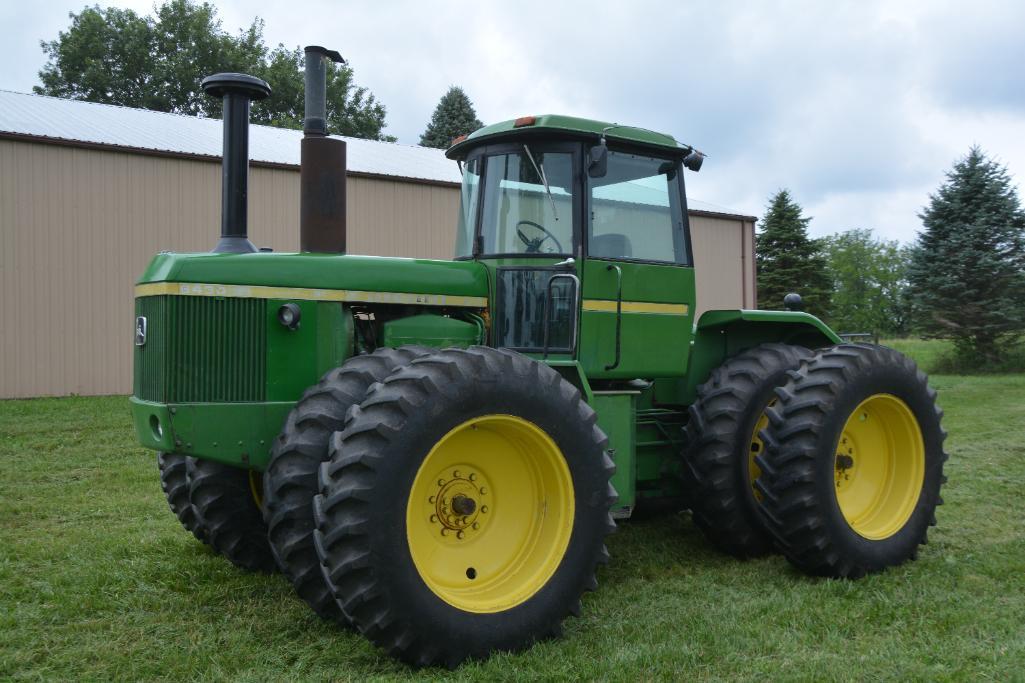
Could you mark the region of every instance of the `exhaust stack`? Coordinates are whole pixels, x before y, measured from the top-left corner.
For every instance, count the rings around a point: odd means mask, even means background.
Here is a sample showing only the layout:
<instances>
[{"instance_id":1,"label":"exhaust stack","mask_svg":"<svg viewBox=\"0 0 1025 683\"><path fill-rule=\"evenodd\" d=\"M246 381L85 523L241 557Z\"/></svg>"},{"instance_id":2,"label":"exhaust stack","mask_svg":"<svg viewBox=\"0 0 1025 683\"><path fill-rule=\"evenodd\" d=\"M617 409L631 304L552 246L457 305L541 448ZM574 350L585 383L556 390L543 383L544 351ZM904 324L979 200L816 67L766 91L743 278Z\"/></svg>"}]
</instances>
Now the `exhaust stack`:
<instances>
[{"instance_id":1,"label":"exhaust stack","mask_svg":"<svg viewBox=\"0 0 1025 683\"><path fill-rule=\"evenodd\" d=\"M306 46L305 51L305 107L304 136L301 143L300 250L304 252L345 253L346 247L346 145L344 141L327 137L326 88L327 60L344 64L344 60L338 52L318 46Z\"/></svg>"},{"instance_id":2,"label":"exhaust stack","mask_svg":"<svg viewBox=\"0 0 1025 683\"><path fill-rule=\"evenodd\" d=\"M221 253L246 253L258 251L247 237L248 145L250 104L252 100L262 100L271 94L271 88L265 81L245 74L235 73L220 73L204 78L201 84L205 92L211 96L223 98L222 198L221 237L213 251Z\"/></svg>"}]
</instances>

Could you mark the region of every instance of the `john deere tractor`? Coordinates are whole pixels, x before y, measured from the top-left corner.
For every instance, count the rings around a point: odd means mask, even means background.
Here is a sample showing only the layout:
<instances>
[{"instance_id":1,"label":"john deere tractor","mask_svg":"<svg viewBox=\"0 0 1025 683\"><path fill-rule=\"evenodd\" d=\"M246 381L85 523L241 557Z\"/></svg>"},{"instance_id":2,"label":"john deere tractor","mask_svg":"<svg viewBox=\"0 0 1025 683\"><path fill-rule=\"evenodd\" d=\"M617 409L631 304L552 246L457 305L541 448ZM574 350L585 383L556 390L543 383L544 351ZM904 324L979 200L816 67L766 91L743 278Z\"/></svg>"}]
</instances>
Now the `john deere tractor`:
<instances>
[{"instance_id":1,"label":"john deere tractor","mask_svg":"<svg viewBox=\"0 0 1025 683\"><path fill-rule=\"evenodd\" d=\"M810 575L854 578L913 559L935 517L946 458L935 393L911 360L882 346L846 344L816 317L799 311L712 310L698 317L684 175L700 168L703 154L668 135L630 126L556 115L528 116L487 126L455 141L445 154L462 168L462 197L452 261L345 255L344 142L326 136L323 90L324 63L338 54L308 48L306 136L303 141L301 253L271 253L253 248L245 233L248 103L271 94L266 82L236 73L206 78L206 91L224 98L225 136L222 239L213 253L160 253L136 285L134 422L141 445L157 451L161 481L170 506L187 530L240 568L283 572L318 615L354 627L387 652L413 665L454 665L558 635L565 616L580 614L582 594L596 588L596 570L609 560L604 538L639 507L687 507L710 542L738 558L777 551Z\"/></svg>"}]
</instances>

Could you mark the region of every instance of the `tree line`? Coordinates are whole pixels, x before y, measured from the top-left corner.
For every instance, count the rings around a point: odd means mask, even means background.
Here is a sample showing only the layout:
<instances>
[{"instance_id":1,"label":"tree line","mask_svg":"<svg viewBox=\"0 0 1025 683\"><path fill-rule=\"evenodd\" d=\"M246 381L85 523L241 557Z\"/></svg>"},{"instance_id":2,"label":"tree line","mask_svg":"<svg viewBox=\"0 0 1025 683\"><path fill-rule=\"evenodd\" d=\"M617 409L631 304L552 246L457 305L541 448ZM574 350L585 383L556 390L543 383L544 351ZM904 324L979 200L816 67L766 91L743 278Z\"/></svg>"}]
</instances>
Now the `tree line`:
<instances>
[{"instance_id":1,"label":"tree line","mask_svg":"<svg viewBox=\"0 0 1025 683\"><path fill-rule=\"evenodd\" d=\"M1008 170L975 146L946 173L946 178L919 215L923 227L911 245L878 238L867 228L855 229L814 240L808 234L809 219L787 189L772 196L755 242L759 308L781 309L786 293L801 293L807 311L824 319L840 332L868 332L886 336L917 336L952 339L959 358L975 359L979 365L999 361L1025 332L1025 216L1014 184Z\"/></svg>"},{"instance_id":2,"label":"tree line","mask_svg":"<svg viewBox=\"0 0 1025 683\"><path fill-rule=\"evenodd\" d=\"M205 94L199 85L203 77L218 72L235 71L254 75L270 83L275 96L253 103L251 119L255 123L301 130L304 116L303 85L304 54L300 47L266 46L263 36L264 22L258 18L235 35L224 30L214 5L186 0L167 0L154 8L154 15L142 16L128 8L88 6L78 13L69 13L70 26L55 39L40 42L48 60L39 74L41 84L32 89L38 94L196 116L220 117L222 102ZM365 87L357 85L351 64L328 66L327 91L328 126L333 133L372 140L396 141L385 132L387 108ZM421 145L444 148L456 137L481 127L468 96L461 88L453 86L440 100L421 138Z\"/></svg>"}]
</instances>

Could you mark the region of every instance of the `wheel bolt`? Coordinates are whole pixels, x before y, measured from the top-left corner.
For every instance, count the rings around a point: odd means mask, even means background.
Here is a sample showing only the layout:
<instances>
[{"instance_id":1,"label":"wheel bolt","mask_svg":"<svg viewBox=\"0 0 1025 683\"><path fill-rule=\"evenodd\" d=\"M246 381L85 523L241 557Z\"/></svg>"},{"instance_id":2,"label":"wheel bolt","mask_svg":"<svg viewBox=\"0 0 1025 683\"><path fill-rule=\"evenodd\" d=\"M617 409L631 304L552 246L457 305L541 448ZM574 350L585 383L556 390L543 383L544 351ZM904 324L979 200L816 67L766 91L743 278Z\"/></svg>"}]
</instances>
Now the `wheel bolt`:
<instances>
[{"instance_id":1,"label":"wheel bolt","mask_svg":"<svg viewBox=\"0 0 1025 683\"><path fill-rule=\"evenodd\" d=\"M458 531L457 534L457 538L459 539L463 539L465 535L463 531Z\"/></svg>"},{"instance_id":2,"label":"wheel bolt","mask_svg":"<svg viewBox=\"0 0 1025 683\"><path fill-rule=\"evenodd\" d=\"M454 470L453 473L453 477L458 479L460 476L460 474L458 470Z\"/></svg>"},{"instance_id":3,"label":"wheel bolt","mask_svg":"<svg viewBox=\"0 0 1025 683\"><path fill-rule=\"evenodd\" d=\"M481 487L479 490L480 494L483 495L487 492L485 487Z\"/></svg>"},{"instance_id":4,"label":"wheel bolt","mask_svg":"<svg viewBox=\"0 0 1025 683\"><path fill-rule=\"evenodd\" d=\"M444 486L445 484L445 480L443 479L439 479L438 482L438 486Z\"/></svg>"},{"instance_id":5,"label":"wheel bolt","mask_svg":"<svg viewBox=\"0 0 1025 683\"><path fill-rule=\"evenodd\" d=\"M478 530L480 525L476 522L475 521L472 525L472 527L474 530Z\"/></svg>"},{"instance_id":6,"label":"wheel bolt","mask_svg":"<svg viewBox=\"0 0 1025 683\"><path fill-rule=\"evenodd\" d=\"M441 530L441 535L443 536L447 536L448 532L448 529L443 527Z\"/></svg>"},{"instance_id":7,"label":"wheel bolt","mask_svg":"<svg viewBox=\"0 0 1025 683\"><path fill-rule=\"evenodd\" d=\"M433 514L430 516L430 520L433 524L434 523L438 522L438 516Z\"/></svg>"},{"instance_id":8,"label":"wheel bolt","mask_svg":"<svg viewBox=\"0 0 1025 683\"><path fill-rule=\"evenodd\" d=\"M482 514L483 512L485 515L488 511L488 507L486 506L482 506L480 510Z\"/></svg>"},{"instance_id":9,"label":"wheel bolt","mask_svg":"<svg viewBox=\"0 0 1025 683\"><path fill-rule=\"evenodd\" d=\"M477 478L475 473L471 473L468 478L471 482L476 480L476 478Z\"/></svg>"},{"instance_id":10,"label":"wheel bolt","mask_svg":"<svg viewBox=\"0 0 1025 683\"><path fill-rule=\"evenodd\" d=\"M436 496L430 496L429 498L429 502L431 503L435 503L436 501Z\"/></svg>"}]
</instances>

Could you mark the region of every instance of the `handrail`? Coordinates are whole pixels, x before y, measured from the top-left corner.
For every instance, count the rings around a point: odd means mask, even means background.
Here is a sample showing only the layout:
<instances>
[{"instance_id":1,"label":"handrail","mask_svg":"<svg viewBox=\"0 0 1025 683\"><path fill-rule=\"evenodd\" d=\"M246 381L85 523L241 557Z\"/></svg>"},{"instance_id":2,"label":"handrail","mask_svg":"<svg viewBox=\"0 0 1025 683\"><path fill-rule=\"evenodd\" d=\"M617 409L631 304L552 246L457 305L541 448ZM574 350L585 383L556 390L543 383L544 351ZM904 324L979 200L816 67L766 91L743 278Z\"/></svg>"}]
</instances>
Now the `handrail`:
<instances>
[{"instance_id":1,"label":"handrail","mask_svg":"<svg viewBox=\"0 0 1025 683\"><path fill-rule=\"evenodd\" d=\"M609 264L606 268L607 271L615 270L617 274L617 295L616 318L615 351L615 359L613 364L604 366L606 371L616 369L620 363L621 355L621 334L622 312L622 271L619 265L615 264Z\"/></svg>"},{"instance_id":2,"label":"handrail","mask_svg":"<svg viewBox=\"0 0 1025 683\"><path fill-rule=\"evenodd\" d=\"M574 299L577 300L572 308L573 313L571 329L570 349L576 349L577 335L576 312L579 308L578 304L581 293L579 278L573 273L558 273L551 276L547 282L543 314L543 359L547 359L548 353L550 326L550 305L553 295L552 285L554 281L561 278L570 279L574 285Z\"/></svg>"}]
</instances>

